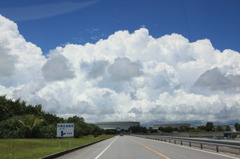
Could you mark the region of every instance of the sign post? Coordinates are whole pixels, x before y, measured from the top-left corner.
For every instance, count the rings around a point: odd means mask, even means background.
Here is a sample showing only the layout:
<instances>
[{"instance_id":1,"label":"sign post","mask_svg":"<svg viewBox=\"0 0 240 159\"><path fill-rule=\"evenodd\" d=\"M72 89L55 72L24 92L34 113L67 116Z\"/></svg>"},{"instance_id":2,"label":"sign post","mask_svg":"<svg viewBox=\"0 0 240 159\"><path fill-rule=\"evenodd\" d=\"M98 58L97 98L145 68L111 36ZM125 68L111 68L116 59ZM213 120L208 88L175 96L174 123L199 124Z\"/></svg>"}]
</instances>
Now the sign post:
<instances>
[{"instance_id":1,"label":"sign post","mask_svg":"<svg viewBox=\"0 0 240 159\"><path fill-rule=\"evenodd\" d=\"M68 137L72 138L70 137L74 137L74 123L58 123L57 126L57 137L59 138ZM69 146L71 149L71 139L69 142ZM59 148L60 146L60 140L59 142Z\"/></svg>"},{"instance_id":2,"label":"sign post","mask_svg":"<svg viewBox=\"0 0 240 159\"><path fill-rule=\"evenodd\" d=\"M57 137L73 137L74 135L74 123L58 123L57 126Z\"/></svg>"}]
</instances>

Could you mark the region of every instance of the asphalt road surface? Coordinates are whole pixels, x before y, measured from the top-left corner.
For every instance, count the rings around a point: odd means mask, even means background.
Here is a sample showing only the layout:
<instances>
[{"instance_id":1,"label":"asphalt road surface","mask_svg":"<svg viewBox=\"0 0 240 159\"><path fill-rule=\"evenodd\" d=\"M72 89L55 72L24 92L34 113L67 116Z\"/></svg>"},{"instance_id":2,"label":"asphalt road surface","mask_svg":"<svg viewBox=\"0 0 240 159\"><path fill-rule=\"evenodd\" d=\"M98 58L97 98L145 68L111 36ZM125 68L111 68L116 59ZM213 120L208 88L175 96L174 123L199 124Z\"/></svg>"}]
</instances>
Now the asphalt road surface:
<instances>
[{"instance_id":1,"label":"asphalt road surface","mask_svg":"<svg viewBox=\"0 0 240 159\"><path fill-rule=\"evenodd\" d=\"M196 149L181 146L153 140L145 139L137 137L131 136L117 136L112 138L84 148L62 156L57 159L237 159L237 158L211 152L208 152Z\"/></svg>"}]
</instances>

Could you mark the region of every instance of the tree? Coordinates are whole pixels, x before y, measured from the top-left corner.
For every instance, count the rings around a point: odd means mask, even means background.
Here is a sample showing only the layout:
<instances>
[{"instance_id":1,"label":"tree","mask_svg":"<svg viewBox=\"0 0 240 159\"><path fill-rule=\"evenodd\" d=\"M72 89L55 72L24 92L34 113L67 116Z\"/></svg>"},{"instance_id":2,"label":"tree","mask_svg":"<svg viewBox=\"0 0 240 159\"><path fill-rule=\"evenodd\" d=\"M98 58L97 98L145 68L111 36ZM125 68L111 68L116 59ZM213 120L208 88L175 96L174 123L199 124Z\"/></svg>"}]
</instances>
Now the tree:
<instances>
[{"instance_id":1,"label":"tree","mask_svg":"<svg viewBox=\"0 0 240 159\"><path fill-rule=\"evenodd\" d=\"M28 114L34 114L40 116L43 114L42 110L42 106L40 105L36 105L35 107L31 105L26 105L26 102L21 100L20 98L14 101L11 99L7 99L6 96L0 96L0 121L5 120L14 116L20 116Z\"/></svg>"},{"instance_id":2,"label":"tree","mask_svg":"<svg viewBox=\"0 0 240 159\"><path fill-rule=\"evenodd\" d=\"M225 131L231 131L231 129L229 125L227 125L225 129Z\"/></svg>"},{"instance_id":3,"label":"tree","mask_svg":"<svg viewBox=\"0 0 240 159\"><path fill-rule=\"evenodd\" d=\"M206 131L206 126L202 125L201 125L197 127L196 131Z\"/></svg>"},{"instance_id":4,"label":"tree","mask_svg":"<svg viewBox=\"0 0 240 159\"><path fill-rule=\"evenodd\" d=\"M142 127L139 125L137 126L132 126L128 128L128 131L134 133L147 133L147 131L146 127ZM151 128L151 130L152 130L152 129Z\"/></svg>"},{"instance_id":5,"label":"tree","mask_svg":"<svg viewBox=\"0 0 240 159\"><path fill-rule=\"evenodd\" d=\"M158 129L159 131L164 132L164 128L163 127L159 127Z\"/></svg>"},{"instance_id":6,"label":"tree","mask_svg":"<svg viewBox=\"0 0 240 159\"><path fill-rule=\"evenodd\" d=\"M240 124L239 123L235 123L234 128L235 126L236 131L240 131Z\"/></svg>"},{"instance_id":7,"label":"tree","mask_svg":"<svg viewBox=\"0 0 240 159\"><path fill-rule=\"evenodd\" d=\"M148 130L150 133L157 133L157 129L153 129L152 127L149 127Z\"/></svg>"},{"instance_id":8,"label":"tree","mask_svg":"<svg viewBox=\"0 0 240 159\"><path fill-rule=\"evenodd\" d=\"M187 132L191 130L192 129L188 126L182 126L178 128L178 131L181 132Z\"/></svg>"},{"instance_id":9,"label":"tree","mask_svg":"<svg viewBox=\"0 0 240 159\"><path fill-rule=\"evenodd\" d=\"M30 106L26 106L26 112L28 112L28 114L42 115L42 106L41 105L37 105L33 106L29 105Z\"/></svg>"},{"instance_id":10,"label":"tree","mask_svg":"<svg viewBox=\"0 0 240 159\"><path fill-rule=\"evenodd\" d=\"M104 130L104 133L107 134L116 134L117 132L117 130L115 129L108 129Z\"/></svg>"},{"instance_id":11,"label":"tree","mask_svg":"<svg viewBox=\"0 0 240 159\"><path fill-rule=\"evenodd\" d=\"M221 132L225 130L220 126L219 125L216 127L216 131Z\"/></svg>"},{"instance_id":12,"label":"tree","mask_svg":"<svg viewBox=\"0 0 240 159\"><path fill-rule=\"evenodd\" d=\"M43 123L44 120L39 118L32 114L30 115L26 115L24 119L23 120L19 120L19 122L25 129L25 133L26 131L25 137L29 138L34 137L36 137L35 134L36 136L35 132L40 124Z\"/></svg>"},{"instance_id":13,"label":"tree","mask_svg":"<svg viewBox=\"0 0 240 159\"><path fill-rule=\"evenodd\" d=\"M170 127L164 127L164 132L169 133L174 131L174 128Z\"/></svg>"},{"instance_id":14,"label":"tree","mask_svg":"<svg viewBox=\"0 0 240 159\"><path fill-rule=\"evenodd\" d=\"M41 126L39 130L39 134L38 137L43 138L55 138L56 136L56 124L52 125Z\"/></svg>"},{"instance_id":15,"label":"tree","mask_svg":"<svg viewBox=\"0 0 240 159\"><path fill-rule=\"evenodd\" d=\"M66 120L71 123L84 122L84 118L76 116L72 116L74 117L70 117Z\"/></svg>"},{"instance_id":16,"label":"tree","mask_svg":"<svg viewBox=\"0 0 240 159\"><path fill-rule=\"evenodd\" d=\"M9 118L6 120L0 122L0 138L24 138L25 133L25 129L19 124L19 120L21 120L25 117L21 116L15 116L10 118Z\"/></svg>"},{"instance_id":17,"label":"tree","mask_svg":"<svg viewBox=\"0 0 240 159\"><path fill-rule=\"evenodd\" d=\"M206 125L206 131L213 131L214 129L214 124L211 122L207 122Z\"/></svg>"},{"instance_id":18,"label":"tree","mask_svg":"<svg viewBox=\"0 0 240 159\"><path fill-rule=\"evenodd\" d=\"M96 137L100 135L105 131L99 127L95 125L91 125L93 129L93 133L94 137Z\"/></svg>"},{"instance_id":19,"label":"tree","mask_svg":"<svg viewBox=\"0 0 240 159\"><path fill-rule=\"evenodd\" d=\"M0 103L0 121L7 119L9 116L7 107L3 105Z\"/></svg>"},{"instance_id":20,"label":"tree","mask_svg":"<svg viewBox=\"0 0 240 159\"><path fill-rule=\"evenodd\" d=\"M56 116L56 115L48 113L44 113L42 116L44 120L44 124L47 125L52 125L52 124L56 125L58 123L63 123L64 121L64 119Z\"/></svg>"},{"instance_id":21,"label":"tree","mask_svg":"<svg viewBox=\"0 0 240 159\"><path fill-rule=\"evenodd\" d=\"M67 122L74 123L75 127L74 132L75 137L80 137L84 135L95 135L95 136L99 135L105 131L96 126L85 123L82 117L75 116L71 117L66 120L55 115L50 113L46 113L42 111L42 107L40 104L35 106L27 105L25 101L21 101L21 99L14 100L5 98L7 96L0 96L0 138L21 138L25 137L29 138L34 137L48 138L52 138L56 137L56 123L65 123Z\"/></svg>"},{"instance_id":22,"label":"tree","mask_svg":"<svg viewBox=\"0 0 240 159\"><path fill-rule=\"evenodd\" d=\"M82 117L74 116L73 117L69 117L67 120L67 122L72 123L74 123L74 137L78 137L76 138L83 136L93 134L93 132L94 128L89 125L90 124L85 123L83 118Z\"/></svg>"}]
</instances>

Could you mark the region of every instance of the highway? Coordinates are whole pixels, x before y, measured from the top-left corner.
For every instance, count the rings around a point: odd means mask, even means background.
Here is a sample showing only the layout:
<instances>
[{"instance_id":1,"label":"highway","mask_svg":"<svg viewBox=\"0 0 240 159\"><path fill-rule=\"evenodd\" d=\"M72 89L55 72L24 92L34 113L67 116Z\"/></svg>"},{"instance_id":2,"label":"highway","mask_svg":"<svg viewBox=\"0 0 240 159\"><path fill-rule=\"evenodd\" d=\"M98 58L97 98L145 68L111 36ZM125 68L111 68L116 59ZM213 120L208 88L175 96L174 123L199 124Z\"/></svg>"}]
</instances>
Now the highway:
<instances>
[{"instance_id":1,"label":"highway","mask_svg":"<svg viewBox=\"0 0 240 159\"><path fill-rule=\"evenodd\" d=\"M141 159L237 159L236 157L232 157L221 154L219 154L212 152L208 152L196 149L186 147L178 145L171 144L159 141L152 140L131 136L117 136L112 138L84 148L62 156L57 159L82 159L80 158L89 159L136 159L134 158Z\"/></svg>"}]
</instances>

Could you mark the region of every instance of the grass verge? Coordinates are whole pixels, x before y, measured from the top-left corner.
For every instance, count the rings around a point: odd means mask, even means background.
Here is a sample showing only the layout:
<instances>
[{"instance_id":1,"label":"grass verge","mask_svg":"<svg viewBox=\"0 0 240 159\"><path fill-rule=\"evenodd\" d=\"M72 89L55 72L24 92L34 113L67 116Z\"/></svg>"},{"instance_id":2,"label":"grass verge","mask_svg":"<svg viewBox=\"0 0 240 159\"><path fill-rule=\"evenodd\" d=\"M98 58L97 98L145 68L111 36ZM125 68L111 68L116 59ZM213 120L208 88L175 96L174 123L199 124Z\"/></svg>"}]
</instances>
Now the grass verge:
<instances>
[{"instance_id":1,"label":"grass verge","mask_svg":"<svg viewBox=\"0 0 240 159\"><path fill-rule=\"evenodd\" d=\"M2 159L36 159L52 154L70 149L76 147L91 143L93 142L112 137L112 135L102 135L97 137L89 136L85 136L81 138L72 138L52 139L0 139L0 155Z\"/></svg>"}]
</instances>

